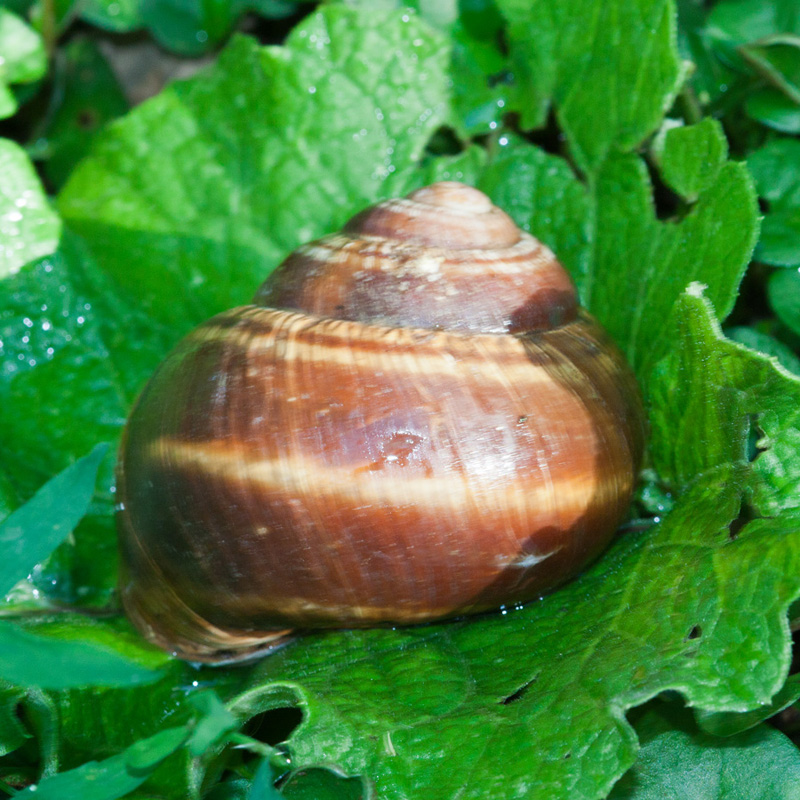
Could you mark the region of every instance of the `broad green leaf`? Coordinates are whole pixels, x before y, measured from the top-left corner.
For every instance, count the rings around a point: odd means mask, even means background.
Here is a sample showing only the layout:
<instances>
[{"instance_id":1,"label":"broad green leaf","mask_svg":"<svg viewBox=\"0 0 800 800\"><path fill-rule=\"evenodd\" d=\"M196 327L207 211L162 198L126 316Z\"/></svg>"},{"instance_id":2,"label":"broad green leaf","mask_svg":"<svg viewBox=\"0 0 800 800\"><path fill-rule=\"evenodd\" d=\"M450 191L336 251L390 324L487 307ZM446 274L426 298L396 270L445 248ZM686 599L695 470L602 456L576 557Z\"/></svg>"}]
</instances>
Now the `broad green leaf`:
<instances>
[{"instance_id":1,"label":"broad green leaf","mask_svg":"<svg viewBox=\"0 0 800 800\"><path fill-rule=\"evenodd\" d=\"M795 800L800 797L800 753L790 739L778 731L765 725L727 739L716 738L698 730L689 712L674 705L659 704L650 707L635 725L643 745L636 763L609 795L609 800L661 800L680 797L689 800Z\"/></svg>"},{"instance_id":2,"label":"broad green leaf","mask_svg":"<svg viewBox=\"0 0 800 800\"><path fill-rule=\"evenodd\" d=\"M34 170L26 154L18 145L7 139L0 139L0 243L0 279L15 273L27 262L51 253L57 248L60 232L60 222L57 216L51 209Z\"/></svg>"},{"instance_id":3,"label":"broad green leaf","mask_svg":"<svg viewBox=\"0 0 800 800\"><path fill-rule=\"evenodd\" d=\"M83 641L71 641L30 633L7 621L0 621L0 678L16 685L59 689L90 685L98 686L131 685L152 682L161 677L159 672L142 667L113 652Z\"/></svg>"},{"instance_id":4,"label":"broad green leaf","mask_svg":"<svg viewBox=\"0 0 800 800\"><path fill-rule=\"evenodd\" d=\"M108 445L104 443L97 446L87 455L52 479L39 490L33 498L0 522L0 544L4 557L0 563L0 595L6 595L16 583L24 578L38 562L45 558L75 527L85 513L94 493L99 465L108 450Z\"/></svg>"},{"instance_id":5,"label":"broad green leaf","mask_svg":"<svg viewBox=\"0 0 800 800\"><path fill-rule=\"evenodd\" d=\"M42 39L33 29L11 10L0 6L0 118L11 116L17 109L17 101L9 87L14 84L29 83L37 80L45 75L47 68L47 59Z\"/></svg>"},{"instance_id":6,"label":"broad green leaf","mask_svg":"<svg viewBox=\"0 0 800 800\"><path fill-rule=\"evenodd\" d=\"M419 797L600 798L633 762L637 743L623 711L667 689L678 689L692 705L717 710L744 710L764 703L782 685L791 654L784 612L800 588L800 526L797 519L755 520L730 538L728 526L738 513L741 475L724 468L692 486L665 521L647 534L625 537L585 575L537 604L466 622L397 631L352 632L312 637L274 654L257 666L249 689L234 702L232 711L246 716L285 705L290 687L305 719L288 741L297 768L326 759L350 774L364 774L376 783L378 795L390 799Z\"/></svg>"},{"instance_id":7,"label":"broad green leaf","mask_svg":"<svg viewBox=\"0 0 800 800\"><path fill-rule=\"evenodd\" d=\"M755 180L758 193L768 204L768 210L762 226L762 233L756 252L756 259L778 266L800 266L800 140L781 138L772 141L749 156L747 164Z\"/></svg>"},{"instance_id":8,"label":"broad green leaf","mask_svg":"<svg viewBox=\"0 0 800 800\"><path fill-rule=\"evenodd\" d=\"M291 35L285 47L263 49L242 36L234 40L213 69L191 81L174 85L137 109L101 136L92 156L79 165L60 197L60 209L73 228L86 238L95 256L131 306L139 307L176 336L220 310L248 302L256 288L291 248L340 226L350 216L407 179L432 132L447 116L447 44L409 13L394 11L359 15L351 8L329 7L305 20Z\"/></svg>"},{"instance_id":9,"label":"broad green leaf","mask_svg":"<svg viewBox=\"0 0 800 800\"><path fill-rule=\"evenodd\" d=\"M593 171L614 149L631 150L658 126L684 80L686 69L674 47L676 18L671 0L609 0L600 4L594 0L571 0L555 3L544 0L497 0L497 6L508 21L508 38L518 82L518 106L523 109L523 125L540 128L551 103L579 168Z\"/></svg>"}]
</instances>

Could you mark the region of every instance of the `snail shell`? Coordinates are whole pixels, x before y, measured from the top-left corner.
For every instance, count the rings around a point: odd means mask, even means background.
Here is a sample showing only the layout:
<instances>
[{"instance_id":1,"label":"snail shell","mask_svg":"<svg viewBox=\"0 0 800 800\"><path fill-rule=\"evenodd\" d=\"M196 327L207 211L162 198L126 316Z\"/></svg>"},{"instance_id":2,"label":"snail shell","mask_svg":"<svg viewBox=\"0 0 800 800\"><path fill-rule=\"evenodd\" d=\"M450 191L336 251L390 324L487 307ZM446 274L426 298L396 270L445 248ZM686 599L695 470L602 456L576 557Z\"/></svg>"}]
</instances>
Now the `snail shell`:
<instances>
[{"instance_id":1,"label":"snail shell","mask_svg":"<svg viewBox=\"0 0 800 800\"><path fill-rule=\"evenodd\" d=\"M550 252L475 189L447 181L359 213L339 232L296 250L257 292L253 304L220 314L193 331L165 360L139 398L126 428L118 469L123 602L131 618L152 641L192 661L229 661L251 657L297 629L418 623L529 601L573 576L606 546L629 505L642 448L644 416L632 371L597 323L579 307L571 280Z\"/></svg>"}]
</instances>

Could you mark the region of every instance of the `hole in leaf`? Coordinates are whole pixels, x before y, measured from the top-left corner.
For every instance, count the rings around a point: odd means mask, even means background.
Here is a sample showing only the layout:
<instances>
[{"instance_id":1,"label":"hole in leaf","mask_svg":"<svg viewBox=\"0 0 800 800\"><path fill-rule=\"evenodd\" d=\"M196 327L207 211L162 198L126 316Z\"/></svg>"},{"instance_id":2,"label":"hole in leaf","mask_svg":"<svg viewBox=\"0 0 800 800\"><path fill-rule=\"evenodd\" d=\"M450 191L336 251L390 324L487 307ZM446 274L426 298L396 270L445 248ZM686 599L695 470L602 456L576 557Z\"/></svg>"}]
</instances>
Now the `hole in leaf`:
<instances>
[{"instance_id":1,"label":"hole in leaf","mask_svg":"<svg viewBox=\"0 0 800 800\"><path fill-rule=\"evenodd\" d=\"M273 747L287 740L304 719L301 709L290 707L282 707L268 710L251 718L244 729L244 733L264 743Z\"/></svg>"},{"instance_id":2,"label":"hole in leaf","mask_svg":"<svg viewBox=\"0 0 800 800\"><path fill-rule=\"evenodd\" d=\"M686 641L700 638L702 635L702 629L700 625L694 625L686 637Z\"/></svg>"},{"instance_id":3,"label":"hole in leaf","mask_svg":"<svg viewBox=\"0 0 800 800\"><path fill-rule=\"evenodd\" d=\"M288 35L305 17L310 15L315 9L315 3L299 3L297 7L297 11L283 16L271 15L267 17L253 14L246 16L240 24L241 30L257 38L262 45L282 45Z\"/></svg>"},{"instance_id":4,"label":"hole in leaf","mask_svg":"<svg viewBox=\"0 0 800 800\"><path fill-rule=\"evenodd\" d=\"M538 676L532 679L518 689L517 690L500 701L500 704L505 705L509 705L523 698L529 689L536 681Z\"/></svg>"},{"instance_id":5,"label":"hole in leaf","mask_svg":"<svg viewBox=\"0 0 800 800\"><path fill-rule=\"evenodd\" d=\"M768 448L759 445L759 441L763 439L764 435L764 431L759 424L759 415L755 414L750 414L748 418L749 422L747 453L748 460L751 462L755 461L758 456Z\"/></svg>"},{"instance_id":6,"label":"hole in leaf","mask_svg":"<svg viewBox=\"0 0 800 800\"><path fill-rule=\"evenodd\" d=\"M569 158L566 151L566 137L561 130L558 124L553 108L551 107L547 120L544 126L534 131L530 131L525 134L525 138L534 145L548 153L565 158Z\"/></svg>"},{"instance_id":7,"label":"hole in leaf","mask_svg":"<svg viewBox=\"0 0 800 800\"><path fill-rule=\"evenodd\" d=\"M659 172L650 161L646 161L652 186L654 208L658 219L662 221L679 219L688 209L686 202L663 181Z\"/></svg>"},{"instance_id":8,"label":"hole in leaf","mask_svg":"<svg viewBox=\"0 0 800 800\"><path fill-rule=\"evenodd\" d=\"M427 153L434 156L452 156L460 154L464 149L455 131L450 126L439 126L433 133L426 146Z\"/></svg>"},{"instance_id":9,"label":"hole in leaf","mask_svg":"<svg viewBox=\"0 0 800 800\"><path fill-rule=\"evenodd\" d=\"M739 514L732 522L729 527L728 534L729 541L733 541L737 539L742 529L750 522L761 517L750 505L745 502L741 506Z\"/></svg>"},{"instance_id":10,"label":"hole in leaf","mask_svg":"<svg viewBox=\"0 0 800 800\"><path fill-rule=\"evenodd\" d=\"M100 120L98 112L93 109L88 108L80 111L77 116L77 123L80 128L84 130L90 130L98 126Z\"/></svg>"}]
</instances>

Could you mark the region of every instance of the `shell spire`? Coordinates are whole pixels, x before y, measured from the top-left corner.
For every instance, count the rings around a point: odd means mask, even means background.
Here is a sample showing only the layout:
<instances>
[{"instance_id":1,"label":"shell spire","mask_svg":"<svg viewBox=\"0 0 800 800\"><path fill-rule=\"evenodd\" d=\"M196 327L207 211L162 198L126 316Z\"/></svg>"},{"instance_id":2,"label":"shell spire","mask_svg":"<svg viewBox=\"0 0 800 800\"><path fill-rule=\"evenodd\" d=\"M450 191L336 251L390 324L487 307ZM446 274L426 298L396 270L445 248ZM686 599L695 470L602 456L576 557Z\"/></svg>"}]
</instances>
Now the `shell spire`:
<instances>
[{"instance_id":1,"label":"shell spire","mask_svg":"<svg viewBox=\"0 0 800 800\"><path fill-rule=\"evenodd\" d=\"M301 247L289 256L257 292L253 303L264 306L300 310L320 316L383 325L481 333L511 333L547 329L572 321L577 313L576 292L568 274L547 247L521 229L481 191L463 184L447 181L420 188L404 198L384 201L354 216L341 231Z\"/></svg>"}]
</instances>

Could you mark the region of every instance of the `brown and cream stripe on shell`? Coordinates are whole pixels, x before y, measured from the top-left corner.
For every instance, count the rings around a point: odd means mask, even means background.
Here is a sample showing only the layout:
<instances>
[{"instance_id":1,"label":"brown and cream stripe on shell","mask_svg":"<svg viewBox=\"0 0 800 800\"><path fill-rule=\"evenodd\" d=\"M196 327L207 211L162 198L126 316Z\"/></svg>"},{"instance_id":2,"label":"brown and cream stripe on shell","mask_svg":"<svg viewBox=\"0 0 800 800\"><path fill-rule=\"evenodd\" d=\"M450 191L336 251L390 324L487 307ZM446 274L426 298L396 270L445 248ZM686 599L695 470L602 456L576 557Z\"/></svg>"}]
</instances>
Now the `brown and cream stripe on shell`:
<instances>
[{"instance_id":1,"label":"brown and cream stripe on shell","mask_svg":"<svg viewBox=\"0 0 800 800\"><path fill-rule=\"evenodd\" d=\"M355 216L342 232L301 248L289 257L247 306L218 315L188 336L157 371L131 415L119 467L122 596L130 615L152 640L193 660L234 660L262 650L291 629L417 623L531 600L575 574L606 546L629 503L642 446L642 410L632 373L596 322L578 308L570 279L549 250L518 228L480 192L460 184L442 182Z\"/></svg>"}]
</instances>

